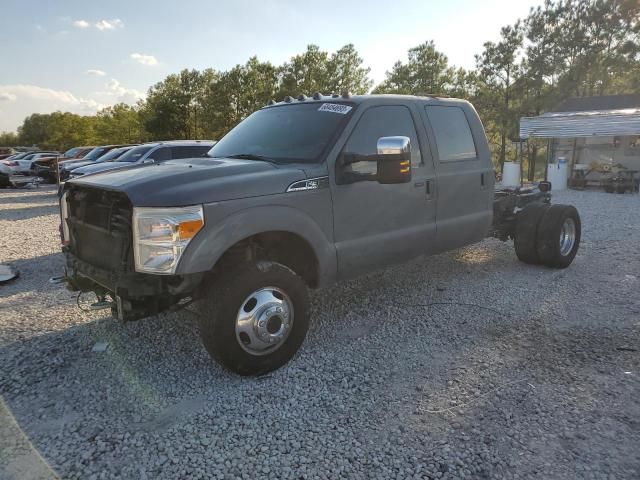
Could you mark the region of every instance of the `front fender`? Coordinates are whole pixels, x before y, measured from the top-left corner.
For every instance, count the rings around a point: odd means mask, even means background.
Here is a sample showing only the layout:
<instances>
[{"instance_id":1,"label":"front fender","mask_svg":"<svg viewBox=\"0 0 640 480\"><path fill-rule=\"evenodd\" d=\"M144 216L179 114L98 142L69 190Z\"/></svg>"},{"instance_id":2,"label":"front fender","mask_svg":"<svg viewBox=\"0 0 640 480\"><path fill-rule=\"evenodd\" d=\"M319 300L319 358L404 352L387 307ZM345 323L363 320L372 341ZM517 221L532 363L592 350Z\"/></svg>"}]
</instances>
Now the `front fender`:
<instances>
[{"instance_id":1,"label":"front fender","mask_svg":"<svg viewBox=\"0 0 640 480\"><path fill-rule=\"evenodd\" d=\"M185 274L209 271L229 248L238 242L256 234L274 231L282 231L296 234L308 242L317 257L319 272L318 284L322 286L330 283L336 278L337 266L335 247L326 235L332 232L325 232L309 214L292 206L278 205L248 206L221 218L222 210L226 210L225 202L205 205L205 225L188 246L179 263L176 274Z\"/></svg>"}]
</instances>

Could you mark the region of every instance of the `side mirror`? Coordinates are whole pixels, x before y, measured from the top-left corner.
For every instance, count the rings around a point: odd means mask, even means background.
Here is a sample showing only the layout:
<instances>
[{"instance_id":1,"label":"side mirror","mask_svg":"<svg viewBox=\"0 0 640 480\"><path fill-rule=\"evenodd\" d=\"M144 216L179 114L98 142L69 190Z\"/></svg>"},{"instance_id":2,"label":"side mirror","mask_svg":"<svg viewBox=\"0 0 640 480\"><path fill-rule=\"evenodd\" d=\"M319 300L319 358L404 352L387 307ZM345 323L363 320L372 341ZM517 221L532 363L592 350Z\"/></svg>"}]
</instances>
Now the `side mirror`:
<instances>
[{"instance_id":1,"label":"side mirror","mask_svg":"<svg viewBox=\"0 0 640 480\"><path fill-rule=\"evenodd\" d=\"M405 183L411 181L411 150L410 139L405 136L392 136L388 137L380 137L377 142L377 179L380 184L388 184Z\"/></svg>"},{"instance_id":2,"label":"side mirror","mask_svg":"<svg viewBox=\"0 0 640 480\"><path fill-rule=\"evenodd\" d=\"M143 160L142 160L141 164L144 164L155 163L155 160L152 158L148 158Z\"/></svg>"}]
</instances>

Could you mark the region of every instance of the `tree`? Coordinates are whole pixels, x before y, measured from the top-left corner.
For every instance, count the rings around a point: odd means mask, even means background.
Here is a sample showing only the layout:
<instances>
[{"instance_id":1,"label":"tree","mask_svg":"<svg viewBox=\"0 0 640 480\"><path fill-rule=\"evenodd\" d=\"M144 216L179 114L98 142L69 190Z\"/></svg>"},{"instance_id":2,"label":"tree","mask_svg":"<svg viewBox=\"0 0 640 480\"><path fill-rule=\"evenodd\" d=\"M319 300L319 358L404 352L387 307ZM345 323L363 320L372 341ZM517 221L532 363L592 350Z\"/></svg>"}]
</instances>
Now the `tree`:
<instances>
[{"instance_id":1,"label":"tree","mask_svg":"<svg viewBox=\"0 0 640 480\"><path fill-rule=\"evenodd\" d=\"M137 107L122 103L104 108L96 114L95 131L97 143L108 144L131 143L139 143L143 141L145 137Z\"/></svg>"},{"instance_id":2,"label":"tree","mask_svg":"<svg viewBox=\"0 0 640 480\"><path fill-rule=\"evenodd\" d=\"M362 66L364 61L357 52L353 44L347 44L332 54L327 64L328 82L327 89L320 90L329 93L338 93L349 92L353 94L366 94L374 83L369 78L370 68Z\"/></svg>"},{"instance_id":3,"label":"tree","mask_svg":"<svg viewBox=\"0 0 640 480\"><path fill-rule=\"evenodd\" d=\"M50 114L39 114L35 113L25 118L22 125L18 129L18 133L21 143L28 146L38 145L47 140L47 127L50 118Z\"/></svg>"},{"instance_id":4,"label":"tree","mask_svg":"<svg viewBox=\"0 0 640 480\"><path fill-rule=\"evenodd\" d=\"M0 132L0 147L11 147L19 145L19 138L17 134L13 132L6 132L2 131L4 132Z\"/></svg>"},{"instance_id":5,"label":"tree","mask_svg":"<svg viewBox=\"0 0 640 480\"><path fill-rule=\"evenodd\" d=\"M327 52L321 51L317 45L308 45L307 50L302 54L292 57L289 62L280 67L280 76L281 80L280 85L279 97L283 97L287 95L295 96L301 94L309 95L318 92L330 93L329 88L330 83L328 70L329 56Z\"/></svg>"},{"instance_id":6,"label":"tree","mask_svg":"<svg viewBox=\"0 0 640 480\"><path fill-rule=\"evenodd\" d=\"M275 97L278 90L278 69L268 62L261 62L254 56L244 65L237 65L228 71L218 74L216 78L209 81L205 87L203 97L203 114L210 136L215 139L219 138L244 118L267 103L271 99Z\"/></svg>"},{"instance_id":7,"label":"tree","mask_svg":"<svg viewBox=\"0 0 640 480\"><path fill-rule=\"evenodd\" d=\"M434 41L429 41L408 50L408 60L405 65L400 61L396 62L391 71L387 72L385 81L375 88L373 93L389 93L422 95L429 94L447 94L454 89L459 90L464 81L466 73L461 69L457 70L449 65L447 56L436 50Z\"/></svg>"},{"instance_id":8,"label":"tree","mask_svg":"<svg viewBox=\"0 0 640 480\"><path fill-rule=\"evenodd\" d=\"M517 124L518 112L512 109L512 87L520 72L519 65L517 61L523 45L523 33L520 21L513 26L506 26L501 29L501 38L497 43L491 42L486 42L482 54L475 56L480 84L476 98L481 106L490 112L499 131L499 163L501 171L506 157L506 145L509 134L514 135Z\"/></svg>"},{"instance_id":9,"label":"tree","mask_svg":"<svg viewBox=\"0 0 640 480\"><path fill-rule=\"evenodd\" d=\"M153 139L157 140L175 138L187 139L194 138L199 138L202 127L198 119L202 106L202 99L207 80L214 75L213 71L200 72L196 70L183 69L179 74L172 74L156 84L149 89L146 101L140 114L143 125Z\"/></svg>"}]
</instances>

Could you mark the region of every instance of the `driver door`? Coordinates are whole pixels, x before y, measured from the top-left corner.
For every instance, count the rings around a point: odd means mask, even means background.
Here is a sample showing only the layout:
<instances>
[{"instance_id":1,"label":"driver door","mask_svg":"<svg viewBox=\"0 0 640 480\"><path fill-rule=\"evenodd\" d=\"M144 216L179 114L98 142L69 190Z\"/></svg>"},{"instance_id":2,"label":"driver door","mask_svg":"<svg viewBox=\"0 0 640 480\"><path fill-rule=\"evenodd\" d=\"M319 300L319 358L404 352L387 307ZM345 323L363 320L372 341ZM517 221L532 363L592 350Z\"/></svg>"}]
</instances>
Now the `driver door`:
<instances>
[{"instance_id":1,"label":"driver door","mask_svg":"<svg viewBox=\"0 0 640 480\"><path fill-rule=\"evenodd\" d=\"M332 187L335 244L337 252L339 278L353 277L380 267L405 261L424 253L428 252L436 233L435 177L432 160L428 148L422 149L415 127L414 114L408 105L382 105L371 107L363 111L336 161L335 183ZM404 136L410 138L411 152L412 177L410 182L382 185L375 180L377 166L375 162L360 162L342 165L341 158L344 154L373 155L377 153L377 142L379 137Z\"/></svg>"}]
</instances>

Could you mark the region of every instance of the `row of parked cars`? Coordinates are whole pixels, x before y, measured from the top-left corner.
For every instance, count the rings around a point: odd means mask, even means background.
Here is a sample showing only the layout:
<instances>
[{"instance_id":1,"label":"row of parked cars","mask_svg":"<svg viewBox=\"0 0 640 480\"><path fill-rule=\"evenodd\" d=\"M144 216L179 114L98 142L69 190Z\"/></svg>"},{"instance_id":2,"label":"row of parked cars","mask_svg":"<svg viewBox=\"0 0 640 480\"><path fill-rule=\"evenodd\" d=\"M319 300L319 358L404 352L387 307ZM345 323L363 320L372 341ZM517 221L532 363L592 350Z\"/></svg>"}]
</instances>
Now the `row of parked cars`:
<instances>
[{"instance_id":1,"label":"row of parked cars","mask_svg":"<svg viewBox=\"0 0 640 480\"><path fill-rule=\"evenodd\" d=\"M71 178L141 164L162 162L168 160L190 158L205 156L216 142L205 140L177 140L173 141L152 142L140 144L85 146L72 148L63 153L51 151L25 152L15 154L0 160L0 175L7 178L0 178L0 184L10 184L10 175L29 175L42 178L49 183L63 182Z\"/></svg>"}]
</instances>

